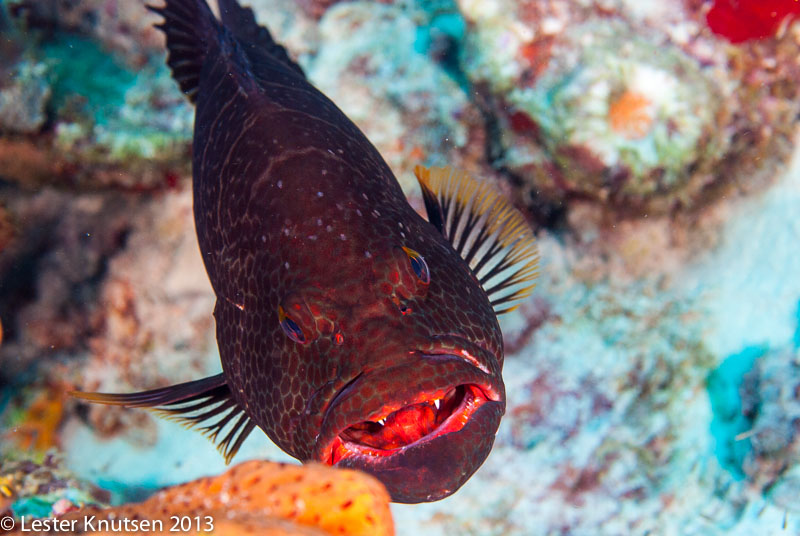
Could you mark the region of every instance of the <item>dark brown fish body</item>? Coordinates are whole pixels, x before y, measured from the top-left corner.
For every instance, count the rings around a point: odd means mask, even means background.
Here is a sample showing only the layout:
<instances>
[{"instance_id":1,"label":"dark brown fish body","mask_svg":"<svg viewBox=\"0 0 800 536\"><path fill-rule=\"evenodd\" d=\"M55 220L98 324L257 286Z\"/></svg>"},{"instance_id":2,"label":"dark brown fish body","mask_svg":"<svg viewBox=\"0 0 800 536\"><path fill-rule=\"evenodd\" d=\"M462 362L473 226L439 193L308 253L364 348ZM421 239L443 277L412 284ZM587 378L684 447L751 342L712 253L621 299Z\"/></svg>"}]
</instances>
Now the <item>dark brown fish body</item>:
<instances>
[{"instance_id":1,"label":"dark brown fish body","mask_svg":"<svg viewBox=\"0 0 800 536\"><path fill-rule=\"evenodd\" d=\"M132 403L132 395L118 395L117 403L154 406L201 401L196 407L207 411L203 396L233 408L231 420L237 427L224 441L233 453L255 424L293 457L361 469L378 476L398 502L418 502L446 497L464 483L488 456L506 402L501 373L503 353L502 337L492 305L469 265L439 230L411 209L390 169L366 137L329 99L310 85L300 70L254 21L251 12L230 1L220 1L224 26L214 19L203 0L168 0L162 13L174 76L196 104L193 162L195 217L201 252L217 298L215 314L223 377L170 397L161 389L143 403Z\"/></svg>"}]
</instances>

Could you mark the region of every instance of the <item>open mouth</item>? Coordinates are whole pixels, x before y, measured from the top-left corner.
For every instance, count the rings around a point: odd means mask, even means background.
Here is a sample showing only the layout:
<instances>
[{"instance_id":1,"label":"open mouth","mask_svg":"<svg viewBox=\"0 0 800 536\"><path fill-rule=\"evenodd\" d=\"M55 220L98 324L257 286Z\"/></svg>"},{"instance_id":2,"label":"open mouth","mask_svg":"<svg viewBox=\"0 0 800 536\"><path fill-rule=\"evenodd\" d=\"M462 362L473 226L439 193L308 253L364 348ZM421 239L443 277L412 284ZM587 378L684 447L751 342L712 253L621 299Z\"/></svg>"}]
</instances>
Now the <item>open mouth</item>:
<instances>
[{"instance_id":1,"label":"open mouth","mask_svg":"<svg viewBox=\"0 0 800 536\"><path fill-rule=\"evenodd\" d=\"M488 395L483 388L475 384L461 384L439 392L422 395L421 401L397 408L384 408L381 413L373 415L367 420L352 425L340 432L331 445L329 455L324 457L328 464L333 465L346 458L361 455L376 457L393 455L408 447L443 435L461 430L480 406L496 398Z\"/></svg>"}]
</instances>

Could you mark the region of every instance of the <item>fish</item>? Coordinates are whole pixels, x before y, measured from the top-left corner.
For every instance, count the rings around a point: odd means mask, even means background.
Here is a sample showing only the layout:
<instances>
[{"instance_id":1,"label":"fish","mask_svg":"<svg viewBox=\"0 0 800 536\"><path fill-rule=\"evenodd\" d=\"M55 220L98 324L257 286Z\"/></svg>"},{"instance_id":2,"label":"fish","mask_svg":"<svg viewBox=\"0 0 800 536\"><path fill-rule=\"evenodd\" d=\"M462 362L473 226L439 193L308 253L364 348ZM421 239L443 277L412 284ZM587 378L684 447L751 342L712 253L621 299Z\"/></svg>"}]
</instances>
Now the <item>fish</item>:
<instances>
[{"instance_id":1,"label":"fish","mask_svg":"<svg viewBox=\"0 0 800 536\"><path fill-rule=\"evenodd\" d=\"M395 502L414 503L438 500L456 492L489 456L506 403L502 371L504 352L498 315L512 310L532 292L538 272L538 253L535 235L522 213L489 185L458 169L415 167L427 218L413 210L387 163L358 127L328 98L310 83L300 67L256 20L252 9L231 0L219 0L219 19L203 0L167 0L163 7L147 6L164 20L156 25L166 35L167 63L180 88L195 107L192 161L194 216L199 247L216 299L214 314L222 374L159 389L125 394L74 392L74 396L90 402L147 408L206 433L229 462L257 426L281 449L299 460L364 471L381 481Z\"/></svg>"}]
</instances>

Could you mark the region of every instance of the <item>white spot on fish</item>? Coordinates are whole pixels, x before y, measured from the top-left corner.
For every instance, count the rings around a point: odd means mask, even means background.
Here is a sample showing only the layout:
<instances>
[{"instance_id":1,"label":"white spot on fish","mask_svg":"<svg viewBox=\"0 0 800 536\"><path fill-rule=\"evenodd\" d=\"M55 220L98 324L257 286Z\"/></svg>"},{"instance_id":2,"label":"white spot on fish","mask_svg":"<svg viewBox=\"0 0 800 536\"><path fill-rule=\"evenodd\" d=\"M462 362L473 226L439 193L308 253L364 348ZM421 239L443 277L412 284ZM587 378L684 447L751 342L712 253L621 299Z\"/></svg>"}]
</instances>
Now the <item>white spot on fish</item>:
<instances>
[{"instance_id":1,"label":"white spot on fish","mask_svg":"<svg viewBox=\"0 0 800 536\"><path fill-rule=\"evenodd\" d=\"M404 226L402 222L398 222L398 225L401 229L405 227Z\"/></svg>"},{"instance_id":2,"label":"white spot on fish","mask_svg":"<svg viewBox=\"0 0 800 536\"><path fill-rule=\"evenodd\" d=\"M401 237L404 238L405 238L405 234L404 232L400 232Z\"/></svg>"},{"instance_id":3,"label":"white spot on fish","mask_svg":"<svg viewBox=\"0 0 800 536\"><path fill-rule=\"evenodd\" d=\"M380 216L380 212L377 210L373 210L372 213L373 217L378 218Z\"/></svg>"},{"instance_id":4,"label":"white spot on fish","mask_svg":"<svg viewBox=\"0 0 800 536\"><path fill-rule=\"evenodd\" d=\"M288 269L290 268L290 264L288 261L284 263L285 268Z\"/></svg>"},{"instance_id":5,"label":"white spot on fish","mask_svg":"<svg viewBox=\"0 0 800 536\"><path fill-rule=\"evenodd\" d=\"M339 236L341 240L346 240L346 235L344 234L340 234Z\"/></svg>"},{"instance_id":6,"label":"white spot on fish","mask_svg":"<svg viewBox=\"0 0 800 536\"><path fill-rule=\"evenodd\" d=\"M337 148L337 152L340 154L342 154L345 152L340 148L338 150Z\"/></svg>"},{"instance_id":7,"label":"white spot on fish","mask_svg":"<svg viewBox=\"0 0 800 536\"><path fill-rule=\"evenodd\" d=\"M365 257L367 258L371 258L371 253L369 251L365 251Z\"/></svg>"},{"instance_id":8,"label":"white spot on fish","mask_svg":"<svg viewBox=\"0 0 800 536\"><path fill-rule=\"evenodd\" d=\"M317 196L321 198L324 195L323 192L319 191L317 192Z\"/></svg>"},{"instance_id":9,"label":"white spot on fish","mask_svg":"<svg viewBox=\"0 0 800 536\"><path fill-rule=\"evenodd\" d=\"M323 175L327 175L327 173L328 173L326 169L323 169L321 173Z\"/></svg>"},{"instance_id":10,"label":"white spot on fish","mask_svg":"<svg viewBox=\"0 0 800 536\"><path fill-rule=\"evenodd\" d=\"M322 226L323 223L321 219L319 217L316 221L316 222L318 226Z\"/></svg>"},{"instance_id":11,"label":"white spot on fish","mask_svg":"<svg viewBox=\"0 0 800 536\"><path fill-rule=\"evenodd\" d=\"M362 197L366 200L368 200L368 197L366 193L362 193Z\"/></svg>"},{"instance_id":12,"label":"white spot on fish","mask_svg":"<svg viewBox=\"0 0 800 536\"><path fill-rule=\"evenodd\" d=\"M333 155L335 155L335 154L331 149L327 149L327 153L328 152Z\"/></svg>"},{"instance_id":13,"label":"white spot on fish","mask_svg":"<svg viewBox=\"0 0 800 536\"><path fill-rule=\"evenodd\" d=\"M263 235L261 236L262 242L266 242L266 240L267 240L265 235Z\"/></svg>"},{"instance_id":14,"label":"white spot on fish","mask_svg":"<svg viewBox=\"0 0 800 536\"><path fill-rule=\"evenodd\" d=\"M356 209L356 212L358 216L362 216L362 214L360 210L361 209Z\"/></svg>"},{"instance_id":15,"label":"white spot on fish","mask_svg":"<svg viewBox=\"0 0 800 536\"><path fill-rule=\"evenodd\" d=\"M313 241L316 241L317 239L317 235L309 235L308 238Z\"/></svg>"},{"instance_id":16,"label":"white spot on fish","mask_svg":"<svg viewBox=\"0 0 800 536\"><path fill-rule=\"evenodd\" d=\"M331 225L327 225L326 227L326 231L330 232L332 231L332 227Z\"/></svg>"},{"instance_id":17,"label":"white spot on fish","mask_svg":"<svg viewBox=\"0 0 800 536\"><path fill-rule=\"evenodd\" d=\"M278 180L277 182L277 186L280 190L281 189L283 184L282 181L283 180Z\"/></svg>"},{"instance_id":18,"label":"white spot on fish","mask_svg":"<svg viewBox=\"0 0 800 536\"><path fill-rule=\"evenodd\" d=\"M289 229L285 227L283 229L283 234L286 236L288 236L290 233Z\"/></svg>"}]
</instances>

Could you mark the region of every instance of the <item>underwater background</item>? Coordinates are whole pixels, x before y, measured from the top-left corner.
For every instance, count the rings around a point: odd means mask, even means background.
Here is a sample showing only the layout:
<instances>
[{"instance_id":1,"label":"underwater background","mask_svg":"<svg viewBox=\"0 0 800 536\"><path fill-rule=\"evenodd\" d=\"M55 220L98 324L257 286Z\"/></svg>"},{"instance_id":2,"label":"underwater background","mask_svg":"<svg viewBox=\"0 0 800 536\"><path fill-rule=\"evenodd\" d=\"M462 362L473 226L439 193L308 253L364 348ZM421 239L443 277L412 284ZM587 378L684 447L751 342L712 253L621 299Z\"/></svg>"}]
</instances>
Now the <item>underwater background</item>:
<instances>
[{"instance_id":1,"label":"underwater background","mask_svg":"<svg viewBox=\"0 0 800 536\"><path fill-rule=\"evenodd\" d=\"M301 65L311 81L357 124L385 157L416 209L424 206L412 171L417 164L457 166L490 183L524 212L538 237L542 271L532 297L501 320L506 348L504 375L508 404L492 453L478 472L452 497L425 505L390 505L376 483L314 466L304 470L256 462L232 473L212 444L200 434L141 410L89 405L66 396L71 389L130 393L220 372L212 313L215 299L200 258L192 215L190 156L193 110L170 76L157 17L136 0L0 0L0 516L54 516L86 506L141 502L161 488L221 474L212 484L190 484L179 493L197 498L199 511L220 511L219 488L248 490L223 501L223 507L280 520L265 530L257 519L233 520L218 533L234 534L251 522L263 533L444 534L800 534L800 143L800 4L793 0L527 0L243 1ZM253 433L233 460L293 461L260 433ZM181 513L177 491L158 496L158 508ZM146 517L157 511L153 501L125 510ZM251 475L263 474L270 492L261 489Z\"/></svg>"}]
</instances>

